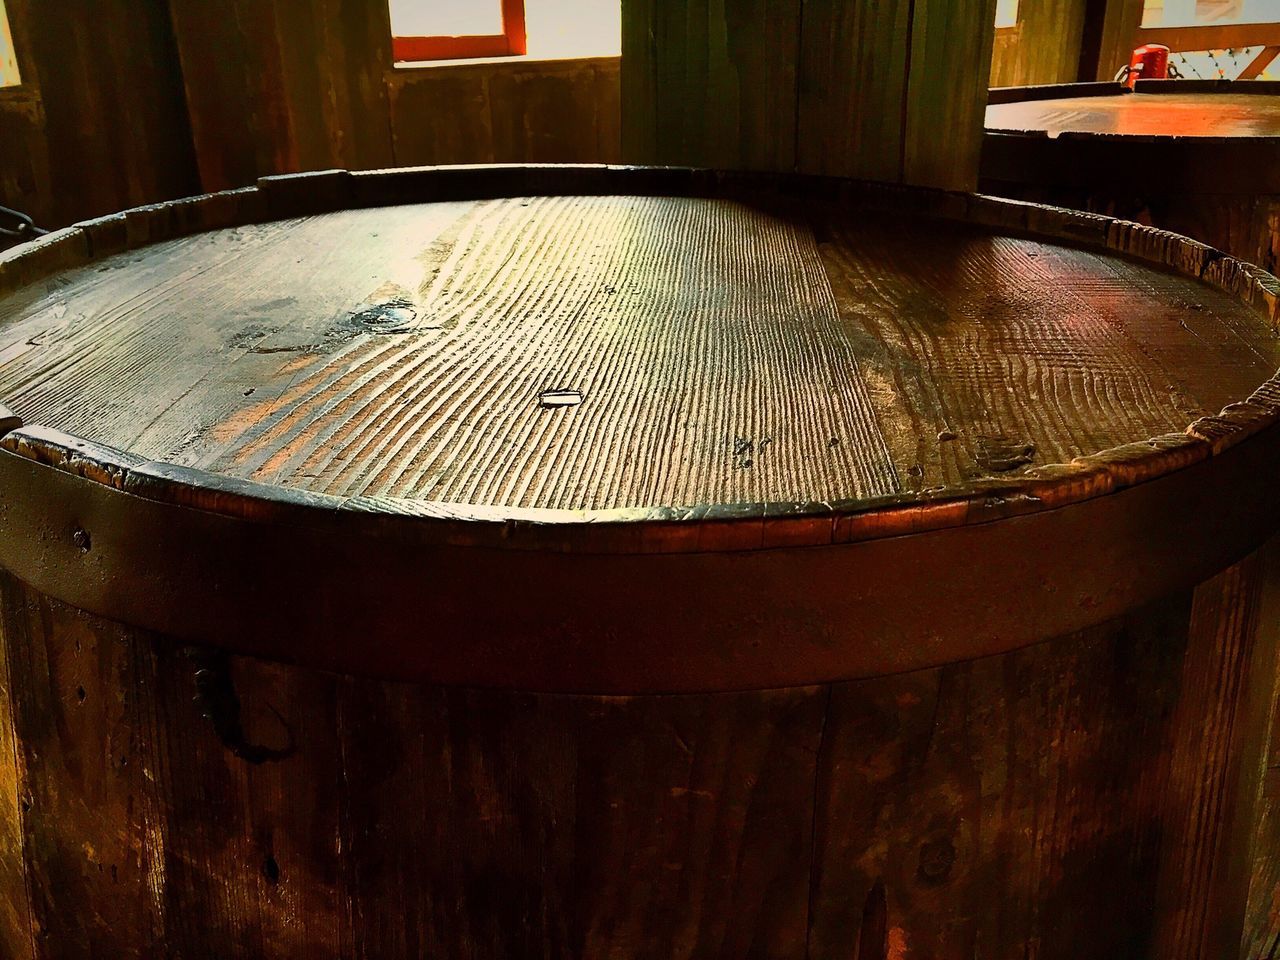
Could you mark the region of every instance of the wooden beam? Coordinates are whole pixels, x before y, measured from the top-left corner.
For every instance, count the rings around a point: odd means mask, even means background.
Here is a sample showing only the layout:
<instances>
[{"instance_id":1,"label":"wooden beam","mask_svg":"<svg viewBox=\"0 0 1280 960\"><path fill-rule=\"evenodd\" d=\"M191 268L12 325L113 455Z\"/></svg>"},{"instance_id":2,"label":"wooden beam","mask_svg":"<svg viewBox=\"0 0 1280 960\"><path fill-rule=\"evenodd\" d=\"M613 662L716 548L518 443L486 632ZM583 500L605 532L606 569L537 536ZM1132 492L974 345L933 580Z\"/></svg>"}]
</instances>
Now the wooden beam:
<instances>
[{"instance_id":1,"label":"wooden beam","mask_svg":"<svg viewBox=\"0 0 1280 960\"><path fill-rule=\"evenodd\" d=\"M1134 36L1134 47L1146 44L1163 44L1175 52L1248 47L1262 44L1268 46L1280 44L1280 23L1234 24L1185 26L1181 27L1139 27Z\"/></svg>"},{"instance_id":2,"label":"wooden beam","mask_svg":"<svg viewBox=\"0 0 1280 960\"><path fill-rule=\"evenodd\" d=\"M1256 80L1280 54L1280 45L1270 45L1263 48L1245 68L1237 78L1239 80Z\"/></svg>"}]
</instances>

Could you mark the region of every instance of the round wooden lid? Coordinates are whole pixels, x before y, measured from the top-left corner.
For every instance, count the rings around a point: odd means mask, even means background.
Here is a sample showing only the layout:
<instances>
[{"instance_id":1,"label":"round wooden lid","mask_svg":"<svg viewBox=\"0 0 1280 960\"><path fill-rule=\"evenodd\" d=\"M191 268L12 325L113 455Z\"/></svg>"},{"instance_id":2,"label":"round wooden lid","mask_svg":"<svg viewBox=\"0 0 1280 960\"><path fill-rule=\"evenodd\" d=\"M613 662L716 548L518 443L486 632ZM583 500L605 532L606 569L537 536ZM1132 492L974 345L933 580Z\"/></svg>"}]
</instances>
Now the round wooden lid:
<instances>
[{"instance_id":1,"label":"round wooden lid","mask_svg":"<svg viewBox=\"0 0 1280 960\"><path fill-rule=\"evenodd\" d=\"M1249 81L1232 84L1173 81L1140 82L1132 93L1117 85L1084 84L1078 93L1069 84L1054 88L1006 89L992 99L986 110L986 128L991 131L1041 132L1053 138L1065 134L1168 138L1280 138L1280 83Z\"/></svg>"},{"instance_id":2,"label":"round wooden lid","mask_svg":"<svg viewBox=\"0 0 1280 960\"><path fill-rule=\"evenodd\" d=\"M803 177L615 168L463 168L269 178L254 188L137 210L66 230L0 259L0 435L0 564L46 592L104 616L192 641L351 673L528 689L636 692L756 688L866 676L998 652L1096 623L1211 575L1280 525L1268 478L1280 451L1276 280L1185 238L1103 217L989 198Z\"/></svg>"},{"instance_id":3,"label":"round wooden lid","mask_svg":"<svg viewBox=\"0 0 1280 960\"><path fill-rule=\"evenodd\" d=\"M851 509L886 498L957 491L1173 431L1248 395L1280 365L1280 342L1247 305L1201 282L1114 255L970 223L822 205L803 198L736 196L543 196L403 204L213 230L95 259L0 300L0 397L19 417L141 458L294 490L350 498L390 498L484 507L606 511L652 508L739 508L757 504L826 504Z\"/></svg>"}]
</instances>

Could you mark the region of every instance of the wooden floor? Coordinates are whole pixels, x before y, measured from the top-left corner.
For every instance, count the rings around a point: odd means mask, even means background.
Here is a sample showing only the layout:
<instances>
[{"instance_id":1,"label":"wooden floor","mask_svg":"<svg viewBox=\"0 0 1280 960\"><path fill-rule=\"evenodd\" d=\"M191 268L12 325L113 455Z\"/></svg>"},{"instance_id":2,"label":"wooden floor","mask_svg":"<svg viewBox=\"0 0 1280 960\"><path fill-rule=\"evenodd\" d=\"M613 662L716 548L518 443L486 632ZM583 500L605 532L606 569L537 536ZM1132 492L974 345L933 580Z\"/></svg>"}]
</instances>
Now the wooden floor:
<instances>
[{"instance_id":1,"label":"wooden floor","mask_svg":"<svg viewBox=\"0 0 1280 960\"><path fill-rule=\"evenodd\" d=\"M440 203L357 210L196 235L110 258L0 302L0 399L25 418L147 457L307 490L510 506L582 508L836 500L967 484L1166 433L1246 396L1280 366L1280 345L1248 309L1201 284L1112 256L990 233L962 224L714 199L646 197L564 197Z\"/></svg>"}]
</instances>

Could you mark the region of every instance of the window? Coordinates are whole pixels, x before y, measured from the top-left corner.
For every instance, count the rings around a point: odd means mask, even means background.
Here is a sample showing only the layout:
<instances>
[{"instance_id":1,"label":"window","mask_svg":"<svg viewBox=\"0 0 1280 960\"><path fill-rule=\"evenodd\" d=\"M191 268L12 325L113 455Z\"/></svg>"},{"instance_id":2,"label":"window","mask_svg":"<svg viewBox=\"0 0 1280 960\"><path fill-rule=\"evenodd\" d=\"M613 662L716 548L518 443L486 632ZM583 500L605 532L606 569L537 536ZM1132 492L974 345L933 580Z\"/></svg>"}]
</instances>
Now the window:
<instances>
[{"instance_id":1,"label":"window","mask_svg":"<svg viewBox=\"0 0 1280 960\"><path fill-rule=\"evenodd\" d=\"M390 0L393 40L393 54L396 61L434 60L524 55L526 51L524 0Z\"/></svg>"},{"instance_id":2,"label":"window","mask_svg":"<svg viewBox=\"0 0 1280 960\"><path fill-rule=\"evenodd\" d=\"M1018 0L997 0L995 25L997 29L1015 27L1017 24Z\"/></svg>"},{"instance_id":3,"label":"window","mask_svg":"<svg viewBox=\"0 0 1280 960\"><path fill-rule=\"evenodd\" d=\"M394 58L397 62L502 57L525 55L539 59L553 59L619 55L621 45L620 0L390 0Z\"/></svg>"},{"instance_id":4,"label":"window","mask_svg":"<svg viewBox=\"0 0 1280 960\"><path fill-rule=\"evenodd\" d=\"M16 54L8 19L4 4L4 0L0 0L0 87L13 86L20 84L21 80L16 59Z\"/></svg>"}]
</instances>

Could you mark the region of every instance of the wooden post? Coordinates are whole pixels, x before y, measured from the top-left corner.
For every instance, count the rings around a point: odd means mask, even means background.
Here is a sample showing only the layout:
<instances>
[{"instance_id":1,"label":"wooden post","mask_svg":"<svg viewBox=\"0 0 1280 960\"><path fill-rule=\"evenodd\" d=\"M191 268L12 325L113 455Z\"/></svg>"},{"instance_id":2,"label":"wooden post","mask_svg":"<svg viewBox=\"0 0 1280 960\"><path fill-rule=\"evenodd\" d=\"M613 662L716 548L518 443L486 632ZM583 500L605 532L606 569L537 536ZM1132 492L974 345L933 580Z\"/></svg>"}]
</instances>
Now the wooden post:
<instances>
[{"instance_id":1,"label":"wooden post","mask_svg":"<svg viewBox=\"0 0 1280 960\"><path fill-rule=\"evenodd\" d=\"M717 166L725 168L824 173L955 189L975 186L994 28L994 0L896 0L872 7L857 0L815 0L766 3L761 0L688 0L668 4L647 0L623 0L623 152L627 162Z\"/></svg>"}]
</instances>

